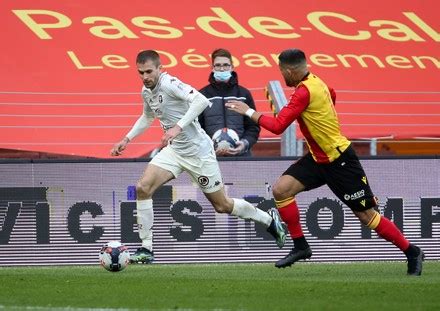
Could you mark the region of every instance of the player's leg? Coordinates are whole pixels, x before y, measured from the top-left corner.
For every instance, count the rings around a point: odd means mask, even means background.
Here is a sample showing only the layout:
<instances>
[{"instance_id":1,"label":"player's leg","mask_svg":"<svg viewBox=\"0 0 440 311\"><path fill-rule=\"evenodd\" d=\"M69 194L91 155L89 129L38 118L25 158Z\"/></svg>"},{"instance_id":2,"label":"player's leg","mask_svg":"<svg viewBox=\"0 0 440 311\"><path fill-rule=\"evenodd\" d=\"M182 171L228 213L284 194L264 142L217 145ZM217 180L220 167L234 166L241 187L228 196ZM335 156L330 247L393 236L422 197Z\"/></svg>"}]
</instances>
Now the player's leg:
<instances>
[{"instance_id":1,"label":"player's leg","mask_svg":"<svg viewBox=\"0 0 440 311\"><path fill-rule=\"evenodd\" d=\"M286 234L279 215L275 209L271 209L267 213L248 202L246 200L234 198L230 198L225 194L223 186L219 190L212 192L204 192L205 195L211 203L216 211L220 213L225 213L244 219L248 219L261 224L265 227L270 234L274 237L279 248L284 246Z\"/></svg>"},{"instance_id":2,"label":"player's leg","mask_svg":"<svg viewBox=\"0 0 440 311\"><path fill-rule=\"evenodd\" d=\"M407 272L408 275L421 275L422 271L422 264L425 256L423 251L417 246L410 243L396 225L386 217L380 215L375 209L371 208L363 211L357 211L353 210L354 214L358 217L363 224L376 232L379 236L395 245L397 247L406 255L408 261Z\"/></svg>"},{"instance_id":3,"label":"player's leg","mask_svg":"<svg viewBox=\"0 0 440 311\"><path fill-rule=\"evenodd\" d=\"M131 256L131 262L151 263L154 259L153 250L153 233L152 229L154 221L153 202L152 197L155 191L161 186L179 174L178 167L172 161L172 153L164 148L160 153L156 155L146 168L136 186L137 199L136 203L137 213L137 220L139 235L143 245Z\"/></svg>"},{"instance_id":4,"label":"player's leg","mask_svg":"<svg viewBox=\"0 0 440 311\"><path fill-rule=\"evenodd\" d=\"M385 216L381 216L377 210L377 200L371 190L368 180L361 164L354 150L350 146L335 162L328 166L327 173L329 187L338 197L342 201L349 207L363 224L376 232L379 236L392 243L405 253L408 260L408 268L407 273L410 275L420 275L422 271L422 262L424 258L424 254L422 250L408 241L396 225Z\"/></svg>"},{"instance_id":5,"label":"player's leg","mask_svg":"<svg viewBox=\"0 0 440 311\"><path fill-rule=\"evenodd\" d=\"M289 167L277 181L273 186L273 194L276 206L280 214L282 219L287 225L288 230L295 246L292 249L286 256L275 263L275 267L282 268L289 266L302 259L307 259L312 256L312 252L303 233L300 221L300 214L295 197L299 192L315 188L323 184L311 155L308 154Z\"/></svg>"},{"instance_id":6,"label":"player's leg","mask_svg":"<svg viewBox=\"0 0 440 311\"><path fill-rule=\"evenodd\" d=\"M207 156L189 161L187 160L184 167L186 171L190 174L192 178L198 185L218 213L225 213L239 217L239 218L252 220L259 223L268 228L268 232L272 234L275 238L279 247L283 247L285 240L285 232L277 211L270 211L271 215L255 207L250 203L242 199L233 198L229 198L224 191L220 169L214 153Z\"/></svg>"}]
</instances>

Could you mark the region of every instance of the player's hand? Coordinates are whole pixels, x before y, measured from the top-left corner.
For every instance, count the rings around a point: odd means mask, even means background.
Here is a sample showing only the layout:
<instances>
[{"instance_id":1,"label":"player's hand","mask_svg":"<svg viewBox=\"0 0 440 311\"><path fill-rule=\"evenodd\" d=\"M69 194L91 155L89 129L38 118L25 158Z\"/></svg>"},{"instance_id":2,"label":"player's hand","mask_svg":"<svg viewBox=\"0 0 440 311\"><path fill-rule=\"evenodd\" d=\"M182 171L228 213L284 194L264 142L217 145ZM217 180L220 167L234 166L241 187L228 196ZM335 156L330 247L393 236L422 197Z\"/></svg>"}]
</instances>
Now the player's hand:
<instances>
[{"instance_id":1,"label":"player's hand","mask_svg":"<svg viewBox=\"0 0 440 311\"><path fill-rule=\"evenodd\" d=\"M167 130L162 137L161 140L162 147L164 147L172 143L172 141L177 135L181 133L182 129L180 126L176 125L175 126Z\"/></svg>"},{"instance_id":2,"label":"player's hand","mask_svg":"<svg viewBox=\"0 0 440 311\"><path fill-rule=\"evenodd\" d=\"M229 100L225 105L228 109L236 112L242 115L245 115L246 111L250 108L249 107L247 104L240 101L234 100Z\"/></svg>"},{"instance_id":3,"label":"player's hand","mask_svg":"<svg viewBox=\"0 0 440 311\"><path fill-rule=\"evenodd\" d=\"M112 157L113 156L117 156L121 155L124 150L125 150L128 143L129 143L129 139L126 137L119 142L115 144L113 148L112 148L110 153Z\"/></svg>"}]
</instances>

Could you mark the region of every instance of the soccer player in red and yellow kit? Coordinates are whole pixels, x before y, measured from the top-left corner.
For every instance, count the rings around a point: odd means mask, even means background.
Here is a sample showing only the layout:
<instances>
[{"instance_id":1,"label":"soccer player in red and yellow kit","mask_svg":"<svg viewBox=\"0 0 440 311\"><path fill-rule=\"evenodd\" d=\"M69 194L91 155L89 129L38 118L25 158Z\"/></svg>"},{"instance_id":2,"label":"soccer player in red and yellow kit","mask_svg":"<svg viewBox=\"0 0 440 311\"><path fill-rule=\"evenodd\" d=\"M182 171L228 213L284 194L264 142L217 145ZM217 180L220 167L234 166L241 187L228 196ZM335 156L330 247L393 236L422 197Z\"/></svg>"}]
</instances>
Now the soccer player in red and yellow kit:
<instances>
[{"instance_id":1,"label":"soccer player in red and yellow kit","mask_svg":"<svg viewBox=\"0 0 440 311\"><path fill-rule=\"evenodd\" d=\"M359 160L349 140L341 134L338 118L334 107L336 96L334 90L330 88L317 76L309 72L304 52L298 49L289 49L282 52L279 56L279 68L285 80L287 86L295 88L288 104L284 106L276 117L268 116L255 111L242 102L232 101L227 104L228 108L249 117L262 127L276 134L282 134L296 119L308 145L309 152L289 167L276 182L273 186L273 196L281 217L286 224L294 243L294 248L283 258L276 262L275 266L279 268L290 266L299 260L312 257L312 252L304 236L300 222L300 216L295 197L299 192L311 190L326 184L338 198L348 206L364 225L377 232L379 236L392 243L406 254L408 261L407 275L421 275L424 254L421 249L408 241L394 223L387 218L379 214L377 210L377 201L369 185L368 180Z\"/></svg>"}]
</instances>

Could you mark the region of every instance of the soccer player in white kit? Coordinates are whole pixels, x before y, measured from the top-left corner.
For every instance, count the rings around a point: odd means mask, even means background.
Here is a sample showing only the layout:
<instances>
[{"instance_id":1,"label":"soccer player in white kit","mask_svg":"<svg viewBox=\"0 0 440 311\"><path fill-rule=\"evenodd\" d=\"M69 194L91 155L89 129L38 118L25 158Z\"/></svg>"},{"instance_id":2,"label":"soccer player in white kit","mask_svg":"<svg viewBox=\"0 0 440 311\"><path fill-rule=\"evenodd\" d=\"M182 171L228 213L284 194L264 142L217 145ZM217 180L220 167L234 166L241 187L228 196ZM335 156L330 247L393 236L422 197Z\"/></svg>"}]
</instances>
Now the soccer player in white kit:
<instances>
[{"instance_id":1,"label":"soccer player in white kit","mask_svg":"<svg viewBox=\"0 0 440 311\"><path fill-rule=\"evenodd\" d=\"M153 249L153 234L152 230L154 217L152 195L159 187L186 171L203 192L218 213L227 213L245 219L250 219L265 226L275 239L278 247L282 248L285 242L286 234L278 212L275 208L271 209L266 213L243 199L229 198L224 191L221 174L211 139L204 131L197 120L198 116L211 102L191 86L185 83L163 71L159 54L153 50L146 50L139 53L136 60L137 69L144 85L142 89L143 105L143 113L135 123L132 128L122 140L114 145L111 151L111 156L119 156L133 138L141 134L148 128L155 118L159 119L161 126L164 131L161 141L163 148L148 164L136 186L137 199L136 204L139 235L142 241L142 245L131 258L132 262L150 263L154 260Z\"/></svg>"}]
</instances>

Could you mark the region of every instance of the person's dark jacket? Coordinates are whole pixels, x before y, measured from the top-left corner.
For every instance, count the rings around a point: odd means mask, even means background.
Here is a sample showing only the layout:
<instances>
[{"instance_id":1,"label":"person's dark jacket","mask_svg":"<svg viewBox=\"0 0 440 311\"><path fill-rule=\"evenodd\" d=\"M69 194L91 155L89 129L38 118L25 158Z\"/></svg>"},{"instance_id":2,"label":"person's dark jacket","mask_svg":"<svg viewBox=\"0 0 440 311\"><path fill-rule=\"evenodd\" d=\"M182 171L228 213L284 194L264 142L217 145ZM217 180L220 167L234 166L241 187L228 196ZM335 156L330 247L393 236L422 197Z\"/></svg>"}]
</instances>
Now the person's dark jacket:
<instances>
[{"instance_id":1,"label":"person's dark jacket","mask_svg":"<svg viewBox=\"0 0 440 311\"><path fill-rule=\"evenodd\" d=\"M256 110L255 104L252 96L249 90L239 85L237 74L233 70L232 76L227 83L221 82L217 82L214 78L213 73L210 74L209 79L210 84L202 88L200 92L208 98L212 103L211 107L207 107L202 114L199 115L199 121L202 127L211 138L217 130L227 127L234 130L245 144L245 152L240 156L250 156L252 146L257 142L260 131L260 127L248 117L239 114L226 108L225 103L229 100L233 99L243 101L251 108Z\"/></svg>"}]
</instances>

